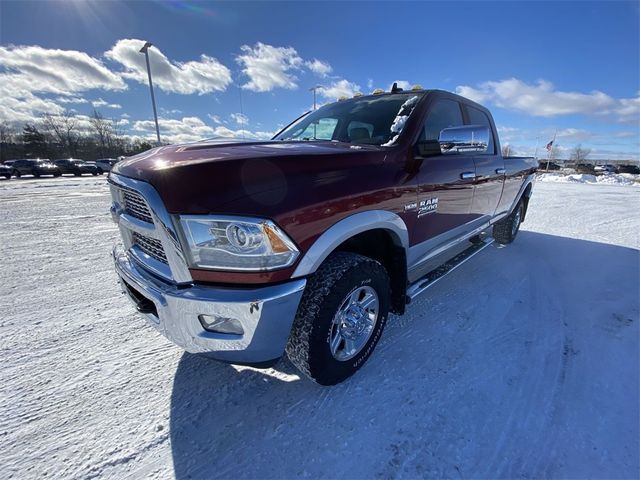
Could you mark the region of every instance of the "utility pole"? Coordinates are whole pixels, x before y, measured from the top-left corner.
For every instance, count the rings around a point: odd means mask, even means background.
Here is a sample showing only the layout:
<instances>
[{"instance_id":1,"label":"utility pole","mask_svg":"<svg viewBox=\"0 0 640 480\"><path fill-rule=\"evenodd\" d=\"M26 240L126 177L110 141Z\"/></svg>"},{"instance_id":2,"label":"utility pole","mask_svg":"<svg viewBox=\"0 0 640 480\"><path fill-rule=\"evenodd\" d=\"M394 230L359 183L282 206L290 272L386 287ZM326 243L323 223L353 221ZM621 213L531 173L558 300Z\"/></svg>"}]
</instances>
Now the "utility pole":
<instances>
[{"instance_id":1,"label":"utility pole","mask_svg":"<svg viewBox=\"0 0 640 480\"><path fill-rule=\"evenodd\" d=\"M148 50L153 44L147 41L141 49L140 52L145 54L146 64L150 89L152 103L157 137L157 143L158 147L161 144L159 128L156 106L151 72L149 59Z\"/></svg>"}]
</instances>

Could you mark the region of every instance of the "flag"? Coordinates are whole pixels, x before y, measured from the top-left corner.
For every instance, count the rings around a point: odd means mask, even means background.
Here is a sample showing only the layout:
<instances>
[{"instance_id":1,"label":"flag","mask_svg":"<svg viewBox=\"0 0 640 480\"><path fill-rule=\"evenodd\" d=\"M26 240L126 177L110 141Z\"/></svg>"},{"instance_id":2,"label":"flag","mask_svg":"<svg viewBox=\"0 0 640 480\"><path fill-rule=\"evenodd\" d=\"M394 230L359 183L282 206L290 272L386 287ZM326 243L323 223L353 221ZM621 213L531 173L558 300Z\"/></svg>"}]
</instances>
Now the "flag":
<instances>
[{"instance_id":1,"label":"flag","mask_svg":"<svg viewBox=\"0 0 640 480\"><path fill-rule=\"evenodd\" d=\"M553 140L549 142L545 147L547 151L551 151L554 141Z\"/></svg>"}]
</instances>

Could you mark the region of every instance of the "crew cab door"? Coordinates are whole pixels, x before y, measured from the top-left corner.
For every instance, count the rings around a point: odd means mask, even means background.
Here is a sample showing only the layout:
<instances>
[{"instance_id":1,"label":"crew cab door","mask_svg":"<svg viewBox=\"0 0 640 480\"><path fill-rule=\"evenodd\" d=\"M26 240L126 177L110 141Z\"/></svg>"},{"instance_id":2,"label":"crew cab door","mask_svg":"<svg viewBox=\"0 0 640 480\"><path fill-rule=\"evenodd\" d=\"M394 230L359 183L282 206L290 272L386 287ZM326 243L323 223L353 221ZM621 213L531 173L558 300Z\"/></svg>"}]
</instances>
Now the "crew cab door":
<instances>
[{"instance_id":1,"label":"crew cab door","mask_svg":"<svg viewBox=\"0 0 640 480\"><path fill-rule=\"evenodd\" d=\"M464 126L461 104L452 98L443 97L435 99L426 112L423 130L417 143L434 144L433 151L421 154L417 148L415 157L419 163L417 204L409 206L405 205L405 210L410 209L416 217L409 255L409 268L416 267L431 252L473 228L471 223L474 217L470 214L475 180L475 168L473 153L441 154L438 142L441 131L446 128Z\"/></svg>"},{"instance_id":2,"label":"crew cab door","mask_svg":"<svg viewBox=\"0 0 640 480\"><path fill-rule=\"evenodd\" d=\"M466 112L466 125L481 125L489 129L489 138L487 151L482 153L475 153L474 160L476 173L475 188L470 212L476 220L488 221L494 216L502 193L505 177L505 166L502 154L496 150L497 143L495 139L495 130L492 123L486 113L470 105L464 105Z\"/></svg>"}]
</instances>

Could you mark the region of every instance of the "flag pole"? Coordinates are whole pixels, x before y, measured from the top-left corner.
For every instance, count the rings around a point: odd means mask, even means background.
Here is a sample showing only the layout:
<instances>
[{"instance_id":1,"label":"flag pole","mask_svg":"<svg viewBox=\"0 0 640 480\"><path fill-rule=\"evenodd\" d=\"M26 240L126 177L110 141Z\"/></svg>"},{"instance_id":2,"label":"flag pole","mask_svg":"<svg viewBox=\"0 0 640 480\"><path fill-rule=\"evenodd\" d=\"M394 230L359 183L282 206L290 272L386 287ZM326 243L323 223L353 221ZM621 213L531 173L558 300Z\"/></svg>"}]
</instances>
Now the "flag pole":
<instances>
[{"instance_id":1,"label":"flag pole","mask_svg":"<svg viewBox=\"0 0 640 480\"><path fill-rule=\"evenodd\" d=\"M554 146L555 148L555 143L557 134L557 130L556 128L553 139L551 143L551 147L548 152L548 157L547 161L546 170L548 172L549 165L551 156L553 151Z\"/></svg>"}]
</instances>

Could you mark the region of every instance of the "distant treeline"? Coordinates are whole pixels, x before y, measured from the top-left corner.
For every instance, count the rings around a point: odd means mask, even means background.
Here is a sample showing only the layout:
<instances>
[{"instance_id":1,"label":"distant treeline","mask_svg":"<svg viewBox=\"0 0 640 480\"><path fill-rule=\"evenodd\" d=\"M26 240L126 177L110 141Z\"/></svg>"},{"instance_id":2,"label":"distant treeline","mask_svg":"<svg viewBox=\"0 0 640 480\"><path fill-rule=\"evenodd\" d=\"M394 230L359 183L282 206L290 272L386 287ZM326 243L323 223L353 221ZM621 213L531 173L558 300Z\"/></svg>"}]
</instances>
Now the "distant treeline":
<instances>
[{"instance_id":1,"label":"distant treeline","mask_svg":"<svg viewBox=\"0 0 640 480\"><path fill-rule=\"evenodd\" d=\"M125 135L123 129L122 120L104 118L97 110L91 117L79 117L67 113L60 115L44 115L35 122L26 122L21 129L6 122L0 122L0 161L24 158L78 158L86 160L94 160L100 158L115 158L119 156L130 156L150 149L155 145L146 140Z\"/></svg>"}]
</instances>

